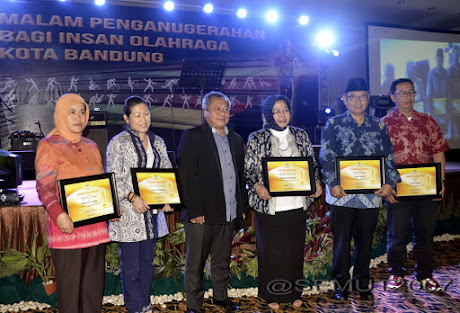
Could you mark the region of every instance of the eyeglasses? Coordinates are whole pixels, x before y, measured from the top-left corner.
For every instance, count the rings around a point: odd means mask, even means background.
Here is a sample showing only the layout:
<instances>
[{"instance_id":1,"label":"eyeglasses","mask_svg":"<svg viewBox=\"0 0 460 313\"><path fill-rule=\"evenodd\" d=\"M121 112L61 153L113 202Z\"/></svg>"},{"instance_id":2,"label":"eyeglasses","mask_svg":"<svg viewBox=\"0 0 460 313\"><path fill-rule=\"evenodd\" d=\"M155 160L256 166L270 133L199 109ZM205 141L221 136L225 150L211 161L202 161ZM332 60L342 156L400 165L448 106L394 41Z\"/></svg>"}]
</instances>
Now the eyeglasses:
<instances>
[{"instance_id":1,"label":"eyeglasses","mask_svg":"<svg viewBox=\"0 0 460 313\"><path fill-rule=\"evenodd\" d=\"M366 95L359 95L361 96L353 95L354 94L346 96L345 96L348 101L352 102L356 102L358 99L363 102L368 100L369 99L369 95L368 94Z\"/></svg>"},{"instance_id":2,"label":"eyeglasses","mask_svg":"<svg viewBox=\"0 0 460 313\"><path fill-rule=\"evenodd\" d=\"M413 90L411 91L401 91L398 93L395 94L397 95L404 98L410 96L410 97L414 97L415 96L417 92Z\"/></svg>"},{"instance_id":3,"label":"eyeglasses","mask_svg":"<svg viewBox=\"0 0 460 313\"><path fill-rule=\"evenodd\" d=\"M283 110L277 110L272 112L273 115L276 116L286 115L290 113L290 110L289 109L285 109Z\"/></svg>"}]
</instances>

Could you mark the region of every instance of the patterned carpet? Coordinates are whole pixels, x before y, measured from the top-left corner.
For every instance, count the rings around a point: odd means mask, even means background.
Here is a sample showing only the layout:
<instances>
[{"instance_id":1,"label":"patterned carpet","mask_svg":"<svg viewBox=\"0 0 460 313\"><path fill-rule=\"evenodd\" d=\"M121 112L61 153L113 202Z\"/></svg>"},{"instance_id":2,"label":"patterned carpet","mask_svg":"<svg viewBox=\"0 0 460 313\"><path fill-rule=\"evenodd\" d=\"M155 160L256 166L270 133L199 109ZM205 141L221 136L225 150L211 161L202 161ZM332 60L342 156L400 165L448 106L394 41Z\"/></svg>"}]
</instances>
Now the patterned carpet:
<instances>
[{"instance_id":1,"label":"patterned carpet","mask_svg":"<svg viewBox=\"0 0 460 313\"><path fill-rule=\"evenodd\" d=\"M330 293L320 294L302 298L304 304L299 308L295 309L287 305L282 305L280 310L270 310L264 301L256 297L244 297L232 300L240 306L242 312L259 313L264 312L396 312L460 312L460 239L452 241L435 242L434 264L435 268L434 277L446 291L444 292L430 293L420 289L418 282L414 281L414 276L410 275L405 278L409 286L397 291L386 291L384 281L388 276L388 264L382 264L371 270L371 275L376 281L373 292L375 297L375 301L359 301L359 294L352 294L347 302L341 303L333 301ZM160 306L154 306L154 312L184 312L186 308L185 302L175 302ZM207 313L223 312L223 310L211 304L212 300L206 299L204 304ZM127 312L124 307L105 305L103 311L113 313ZM411 253L407 266L410 273L414 271L414 264ZM59 312L56 308L40 311L25 311L29 312L41 312L46 313Z\"/></svg>"}]
</instances>

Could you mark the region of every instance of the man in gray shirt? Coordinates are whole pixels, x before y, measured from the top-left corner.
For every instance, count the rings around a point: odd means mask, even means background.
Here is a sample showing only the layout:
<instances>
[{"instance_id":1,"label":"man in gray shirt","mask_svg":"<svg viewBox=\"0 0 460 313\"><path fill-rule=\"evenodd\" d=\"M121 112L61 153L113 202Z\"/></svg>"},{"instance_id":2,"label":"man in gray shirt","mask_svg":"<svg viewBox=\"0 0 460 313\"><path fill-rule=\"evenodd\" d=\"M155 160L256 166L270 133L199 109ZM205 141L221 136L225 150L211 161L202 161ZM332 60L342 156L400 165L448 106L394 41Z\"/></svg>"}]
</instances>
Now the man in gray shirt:
<instances>
[{"instance_id":1,"label":"man in gray shirt","mask_svg":"<svg viewBox=\"0 0 460 313\"><path fill-rule=\"evenodd\" d=\"M227 96L219 92L212 91L203 97L202 105L205 122L200 126L184 131L179 147L178 160L180 177L186 209L182 213L186 235L186 251L185 284L187 303L187 312L204 312L202 306L204 293L203 282L203 271L207 257L211 254L211 279L213 287L213 303L222 307L225 312L234 312L240 309L228 299L227 288L229 278L231 249L234 230L244 227L243 216L247 214L247 193L243 171L244 167L244 144L242 138L231 129L227 127L230 115L230 102Z\"/></svg>"}]
</instances>

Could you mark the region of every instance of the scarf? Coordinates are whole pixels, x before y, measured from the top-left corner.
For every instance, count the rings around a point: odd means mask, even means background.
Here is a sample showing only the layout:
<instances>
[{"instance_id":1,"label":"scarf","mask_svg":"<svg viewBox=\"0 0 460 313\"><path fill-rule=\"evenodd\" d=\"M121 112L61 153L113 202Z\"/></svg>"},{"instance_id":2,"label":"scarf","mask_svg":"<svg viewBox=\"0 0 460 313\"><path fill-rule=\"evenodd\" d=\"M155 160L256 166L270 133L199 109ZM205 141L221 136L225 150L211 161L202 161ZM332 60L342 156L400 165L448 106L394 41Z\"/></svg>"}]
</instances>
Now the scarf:
<instances>
[{"instance_id":1,"label":"scarf","mask_svg":"<svg viewBox=\"0 0 460 313\"><path fill-rule=\"evenodd\" d=\"M68 140L73 143L77 143L80 142L82 133L76 134L70 131L67 126L67 119L69 115L69 112L72 106L77 103L81 103L85 104L86 108L86 120L83 129L85 128L88 122L89 118L89 108L87 104L82 97L76 94L69 93L61 96L58 100L56 104L54 115L54 120L55 128L47 136L58 135Z\"/></svg>"},{"instance_id":2,"label":"scarf","mask_svg":"<svg viewBox=\"0 0 460 313\"><path fill-rule=\"evenodd\" d=\"M138 157L138 168L146 168L147 162L147 154L145 149L139 136L138 132L132 130L129 125L126 125L126 131L130 134L132 141L134 145L135 151ZM154 156L154 161L153 168L160 168L160 158L159 154L154 145L155 135L152 131L148 130L147 135L149 138L150 144L152 148Z\"/></svg>"},{"instance_id":3,"label":"scarf","mask_svg":"<svg viewBox=\"0 0 460 313\"><path fill-rule=\"evenodd\" d=\"M290 104L290 102L288 98L282 95L273 95L265 99L262 105L262 112L263 128L266 129L273 129L277 131L281 131L287 128L285 127L283 128L278 125L274 119L273 114L273 107L276 102L280 100L281 100L285 101L289 110L291 109Z\"/></svg>"}]
</instances>

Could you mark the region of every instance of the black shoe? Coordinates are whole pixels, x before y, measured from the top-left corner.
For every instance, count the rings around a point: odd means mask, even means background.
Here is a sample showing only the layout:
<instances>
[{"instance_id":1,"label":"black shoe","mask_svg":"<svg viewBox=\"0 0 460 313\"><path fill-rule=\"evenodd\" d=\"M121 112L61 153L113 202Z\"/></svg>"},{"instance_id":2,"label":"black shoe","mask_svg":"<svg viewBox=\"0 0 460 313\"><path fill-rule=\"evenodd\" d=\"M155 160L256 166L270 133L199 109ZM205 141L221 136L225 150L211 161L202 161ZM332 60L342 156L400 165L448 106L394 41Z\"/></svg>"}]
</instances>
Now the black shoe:
<instances>
[{"instance_id":1,"label":"black shoe","mask_svg":"<svg viewBox=\"0 0 460 313\"><path fill-rule=\"evenodd\" d=\"M201 309L191 309L187 308L187 313L205 313L205 311Z\"/></svg>"},{"instance_id":2,"label":"black shoe","mask_svg":"<svg viewBox=\"0 0 460 313\"><path fill-rule=\"evenodd\" d=\"M334 299L340 301L346 301L348 298L348 291L346 290L342 290L339 288L337 288L334 293Z\"/></svg>"},{"instance_id":3,"label":"black shoe","mask_svg":"<svg viewBox=\"0 0 460 313\"><path fill-rule=\"evenodd\" d=\"M365 292L360 292L360 300L369 301L370 301L374 300L374 296L371 291L363 291Z\"/></svg>"},{"instance_id":4,"label":"black shoe","mask_svg":"<svg viewBox=\"0 0 460 313\"><path fill-rule=\"evenodd\" d=\"M240 308L236 305L229 299L223 300L221 301L213 299L213 304L216 305L217 305L223 308L225 312L231 313L232 312L236 312L240 310Z\"/></svg>"}]
</instances>

